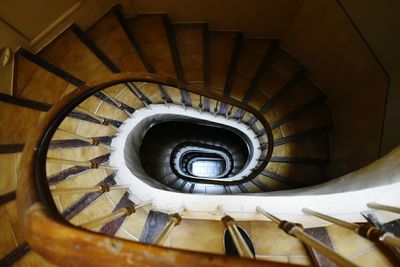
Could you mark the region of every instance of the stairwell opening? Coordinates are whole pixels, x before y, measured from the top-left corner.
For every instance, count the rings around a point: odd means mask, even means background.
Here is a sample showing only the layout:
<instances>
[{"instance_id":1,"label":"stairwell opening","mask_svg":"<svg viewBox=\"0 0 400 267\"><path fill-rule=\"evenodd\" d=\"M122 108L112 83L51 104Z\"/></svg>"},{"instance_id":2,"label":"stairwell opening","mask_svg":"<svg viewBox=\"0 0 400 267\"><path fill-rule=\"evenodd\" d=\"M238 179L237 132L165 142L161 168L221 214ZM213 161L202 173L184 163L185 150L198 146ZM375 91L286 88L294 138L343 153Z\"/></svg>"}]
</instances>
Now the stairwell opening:
<instances>
[{"instance_id":1,"label":"stairwell opening","mask_svg":"<svg viewBox=\"0 0 400 267\"><path fill-rule=\"evenodd\" d=\"M222 178L231 177L240 173L249 163L253 151L249 138L239 132L232 127L222 127L216 123L201 121L196 122L180 121L170 121L157 124L151 127L146 133L140 148L140 158L142 166L147 174L155 179L160 180L168 176L177 176L181 181L185 181L186 177L197 178L200 183L203 178ZM198 172L197 176L194 172Z\"/></svg>"}]
</instances>

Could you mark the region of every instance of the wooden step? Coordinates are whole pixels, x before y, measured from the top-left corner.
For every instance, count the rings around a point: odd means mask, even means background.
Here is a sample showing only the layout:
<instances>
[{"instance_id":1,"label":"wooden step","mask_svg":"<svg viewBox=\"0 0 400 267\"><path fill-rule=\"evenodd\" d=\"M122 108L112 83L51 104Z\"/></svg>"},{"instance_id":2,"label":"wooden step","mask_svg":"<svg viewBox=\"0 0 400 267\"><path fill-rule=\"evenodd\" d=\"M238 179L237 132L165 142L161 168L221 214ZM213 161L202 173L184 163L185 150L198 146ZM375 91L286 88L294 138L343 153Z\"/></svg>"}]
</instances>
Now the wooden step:
<instances>
[{"instance_id":1,"label":"wooden step","mask_svg":"<svg viewBox=\"0 0 400 267\"><path fill-rule=\"evenodd\" d=\"M231 90L231 96L237 100L241 101L245 97L246 91L250 88L252 81L256 75L257 71L260 67L262 65L262 61L265 55L271 47L273 42L271 40L261 39L245 39L242 43L239 52L237 56L237 64L233 74L234 75Z\"/></svg>"},{"instance_id":2,"label":"wooden step","mask_svg":"<svg viewBox=\"0 0 400 267\"><path fill-rule=\"evenodd\" d=\"M208 27L207 23L182 23L178 24L173 24L172 27L174 34L178 53L182 68L185 81L198 85L204 88L208 77L206 77L208 65L207 66L208 58L208 45L207 41Z\"/></svg>"},{"instance_id":3,"label":"wooden step","mask_svg":"<svg viewBox=\"0 0 400 267\"><path fill-rule=\"evenodd\" d=\"M129 28L143 51L154 70L154 72L163 75L174 78L177 77L171 52L166 28L165 26L164 15L140 15L135 19L128 21Z\"/></svg>"},{"instance_id":4,"label":"wooden step","mask_svg":"<svg viewBox=\"0 0 400 267\"><path fill-rule=\"evenodd\" d=\"M87 35L95 44L112 62L117 67L119 71L144 72L146 69L138 53L132 44L123 26L125 22L121 12L118 7L115 7L102 17L95 24L85 31Z\"/></svg>"},{"instance_id":5,"label":"wooden step","mask_svg":"<svg viewBox=\"0 0 400 267\"><path fill-rule=\"evenodd\" d=\"M234 32L209 32L209 52L210 56L209 63L210 71L209 69L210 81L210 89L214 92L218 93L222 95L224 91L226 82L226 78L228 75L230 62L234 47L235 41L239 33Z\"/></svg>"},{"instance_id":6,"label":"wooden step","mask_svg":"<svg viewBox=\"0 0 400 267\"><path fill-rule=\"evenodd\" d=\"M0 110L4 115L0 117L0 124L4 126L0 132L0 144L21 144L25 143L32 138L32 134L36 127L39 120L43 115L44 113L40 111L18 105L7 103L0 101ZM18 114L17 116L13 116L12 114Z\"/></svg>"},{"instance_id":7,"label":"wooden step","mask_svg":"<svg viewBox=\"0 0 400 267\"><path fill-rule=\"evenodd\" d=\"M314 129L326 125L332 124L332 117L331 112L329 106L325 104L321 104L313 107L303 112L295 118L279 126L277 129L280 129L283 137L289 136L303 132L307 130Z\"/></svg>"},{"instance_id":8,"label":"wooden step","mask_svg":"<svg viewBox=\"0 0 400 267\"><path fill-rule=\"evenodd\" d=\"M53 104L66 94L76 89L76 87L63 79L50 72L24 57L21 49L16 54L16 65L14 78L16 82L14 89L14 96L20 97L44 103Z\"/></svg>"},{"instance_id":9,"label":"wooden step","mask_svg":"<svg viewBox=\"0 0 400 267\"><path fill-rule=\"evenodd\" d=\"M321 90L314 85L307 79L305 77L301 77L285 94L285 95L272 105L268 112L274 113L274 118L280 119L281 118L298 109L308 103L322 96ZM276 120L270 122L272 125Z\"/></svg>"},{"instance_id":10,"label":"wooden step","mask_svg":"<svg viewBox=\"0 0 400 267\"><path fill-rule=\"evenodd\" d=\"M267 67L259 81L257 86L252 96L249 101L250 105L258 110L260 110L275 96L282 90L286 88L287 84L296 76L302 68L301 66L286 54L280 50L277 50Z\"/></svg>"},{"instance_id":11,"label":"wooden step","mask_svg":"<svg viewBox=\"0 0 400 267\"><path fill-rule=\"evenodd\" d=\"M112 73L84 43L79 38L73 31L71 27L64 32L56 39L40 52L38 54L42 59L82 81L87 82L91 82L100 79L104 79L111 75Z\"/></svg>"},{"instance_id":12,"label":"wooden step","mask_svg":"<svg viewBox=\"0 0 400 267\"><path fill-rule=\"evenodd\" d=\"M29 247L25 242L23 235L18 226L17 210L16 203L16 199L3 203L0 207L0 229L2 233L1 243L0 250L0 262L1 266L11 266L5 264L14 262L18 260L22 257L29 251Z\"/></svg>"}]
</instances>

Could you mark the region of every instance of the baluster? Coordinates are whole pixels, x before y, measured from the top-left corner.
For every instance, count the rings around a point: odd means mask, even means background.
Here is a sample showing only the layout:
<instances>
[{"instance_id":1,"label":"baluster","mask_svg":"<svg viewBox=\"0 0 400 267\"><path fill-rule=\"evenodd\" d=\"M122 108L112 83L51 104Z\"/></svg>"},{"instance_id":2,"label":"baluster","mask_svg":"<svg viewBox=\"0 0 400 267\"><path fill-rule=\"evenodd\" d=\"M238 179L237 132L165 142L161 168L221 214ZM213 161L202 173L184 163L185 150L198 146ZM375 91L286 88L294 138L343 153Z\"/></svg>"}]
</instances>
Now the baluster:
<instances>
[{"instance_id":1,"label":"baluster","mask_svg":"<svg viewBox=\"0 0 400 267\"><path fill-rule=\"evenodd\" d=\"M218 102L220 101L217 101L213 111L215 112L213 114L215 118L218 111Z\"/></svg>"},{"instance_id":2,"label":"baluster","mask_svg":"<svg viewBox=\"0 0 400 267\"><path fill-rule=\"evenodd\" d=\"M268 144L266 143L260 143L260 145L257 149L263 150L262 151L266 149Z\"/></svg>"},{"instance_id":3,"label":"baluster","mask_svg":"<svg viewBox=\"0 0 400 267\"><path fill-rule=\"evenodd\" d=\"M47 157L47 162L64 164L78 166L88 167L92 169L106 169L118 171L118 167L107 165L99 164L95 162L89 161L85 162L81 161L79 161L64 159L57 158Z\"/></svg>"},{"instance_id":4,"label":"baluster","mask_svg":"<svg viewBox=\"0 0 400 267\"><path fill-rule=\"evenodd\" d=\"M92 145L100 146L108 149L114 151L117 149L113 147L105 144L101 142L94 138L85 137L59 128L56 130L64 134L69 136L86 142Z\"/></svg>"},{"instance_id":5,"label":"baluster","mask_svg":"<svg viewBox=\"0 0 400 267\"><path fill-rule=\"evenodd\" d=\"M110 222L125 216L128 216L136 212L136 209L143 207L152 203L152 200L148 200L150 201L145 201L138 205L129 205L116 211L104 216L85 223L79 226L89 229L92 229L99 226Z\"/></svg>"},{"instance_id":6,"label":"baluster","mask_svg":"<svg viewBox=\"0 0 400 267\"><path fill-rule=\"evenodd\" d=\"M232 104L230 108L228 112L227 110L226 116L226 120L228 120L232 113L233 107L233 106ZM228 108L227 109L228 111Z\"/></svg>"},{"instance_id":7,"label":"baluster","mask_svg":"<svg viewBox=\"0 0 400 267\"><path fill-rule=\"evenodd\" d=\"M257 118L253 116L252 119L249 120L249 124L248 129L252 128L252 126L259 120Z\"/></svg>"},{"instance_id":8,"label":"baluster","mask_svg":"<svg viewBox=\"0 0 400 267\"><path fill-rule=\"evenodd\" d=\"M256 207L257 211L265 216L275 223L279 225L282 230L289 235L294 236L307 245L313 248L329 258L336 263L341 266L348 266L355 267L356 265L327 246L304 232L302 228L293 223L283 220L281 220L275 216L267 212L260 207Z\"/></svg>"},{"instance_id":9,"label":"baluster","mask_svg":"<svg viewBox=\"0 0 400 267\"><path fill-rule=\"evenodd\" d=\"M113 97L105 91L103 89L102 93L110 99L117 107L116 107L112 105L111 106L118 110L121 110L122 111L130 117L133 118L135 117L129 112L125 109L122 103L118 101Z\"/></svg>"},{"instance_id":10,"label":"baluster","mask_svg":"<svg viewBox=\"0 0 400 267\"><path fill-rule=\"evenodd\" d=\"M237 122L240 123L241 123L241 122L243 118L246 113L247 112L243 110L243 112L239 118Z\"/></svg>"},{"instance_id":11,"label":"baluster","mask_svg":"<svg viewBox=\"0 0 400 267\"><path fill-rule=\"evenodd\" d=\"M139 98L140 101L145 105L147 109L151 110L150 106L147 104L143 95L140 95Z\"/></svg>"},{"instance_id":12,"label":"baluster","mask_svg":"<svg viewBox=\"0 0 400 267\"><path fill-rule=\"evenodd\" d=\"M199 95L199 111L201 115L203 111L202 97L203 96Z\"/></svg>"},{"instance_id":13,"label":"baluster","mask_svg":"<svg viewBox=\"0 0 400 267\"><path fill-rule=\"evenodd\" d=\"M110 124L108 120L107 119L94 114L84 108L78 106L74 108L80 112L84 113L89 116L98 121L103 125L107 126L111 128L112 128L118 132L122 132L121 131L118 127L113 126L115 125Z\"/></svg>"},{"instance_id":14,"label":"baluster","mask_svg":"<svg viewBox=\"0 0 400 267\"><path fill-rule=\"evenodd\" d=\"M368 224L360 225L335 218L312 210L307 208L303 208L302 211L307 214L311 215L338 225L351 230L357 233L357 234L374 242L381 242L388 246L395 247L400 247L400 239L395 236L391 233L385 232L375 227Z\"/></svg>"},{"instance_id":15,"label":"baluster","mask_svg":"<svg viewBox=\"0 0 400 267\"><path fill-rule=\"evenodd\" d=\"M168 109L169 107L169 105L167 100L166 99L165 95L161 94L161 98L166 106Z\"/></svg>"},{"instance_id":16,"label":"baluster","mask_svg":"<svg viewBox=\"0 0 400 267\"><path fill-rule=\"evenodd\" d=\"M88 222L81 225L80 226L88 229L92 229L99 226L110 222L125 216L128 216L134 213L135 213L136 210L134 205L129 205L114 212L110 214L96 219Z\"/></svg>"},{"instance_id":17,"label":"baluster","mask_svg":"<svg viewBox=\"0 0 400 267\"><path fill-rule=\"evenodd\" d=\"M140 93L139 89L144 86L148 84L146 83L147 82L143 83L139 86L137 86L133 83L127 83L125 84L129 91L132 92L133 95L139 99L142 103L143 104L149 109L151 109L150 108L146 102L144 96Z\"/></svg>"},{"instance_id":18,"label":"baluster","mask_svg":"<svg viewBox=\"0 0 400 267\"><path fill-rule=\"evenodd\" d=\"M162 245L165 241L166 239L172 231L172 229L180 223L182 219L179 213L174 213L169 216L169 221L167 224L155 240L154 243L154 244L158 245Z\"/></svg>"},{"instance_id":19,"label":"baluster","mask_svg":"<svg viewBox=\"0 0 400 267\"><path fill-rule=\"evenodd\" d=\"M386 205L381 204L374 202L370 203L367 204L367 205L369 208L382 210L400 214L400 208L398 207Z\"/></svg>"},{"instance_id":20,"label":"baluster","mask_svg":"<svg viewBox=\"0 0 400 267\"><path fill-rule=\"evenodd\" d=\"M218 206L217 208L221 213L223 216L221 219L224 225L228 230L231 236L235 246L238 252L241 257L250 258L254 258L254 256L252 252L243 238L238 229L233 218L226 214L222 206Z\"/></svg>"},{"instance_id":21,"label":"baluster","mask_svg":"<svg viewBox=\"0 0 400 267\"><path fill-rule=\"evenodd\" d=\"M185 111L186 111L186 107L184 98L181 98L181 102Z\"/></svg>"},{"instance_id":22,"label":"baluster","mask_svg":"<svg viewBox=\"0 0 400 267\"><path fill-rule=\"evenodd\" d=\"M257 120L256 121L255 117L253 117L254 121L253 119L253 123L252 121L248 126L247 129L252 129L253 130L254 133L256 131L254 130L253 129L254 128L252 128L255 123Z\"/></svg>"},{"instance_id":23,"label":"baluster","mask_svg":"<svg viewBox=\"0 0 400 267\"><path fill-rule=\"evenodd\" d=\"M56 188L53 186L50 187L51 193L54 194L60 195L67 194L88 193L93 192L101 192L103 193L111 191L111 190L128 189L128 186L119 185L115 186L109 186L105 184L101 184L96 186L90 187L86 187L66 188Z\"/></svg>"}]
</instances>

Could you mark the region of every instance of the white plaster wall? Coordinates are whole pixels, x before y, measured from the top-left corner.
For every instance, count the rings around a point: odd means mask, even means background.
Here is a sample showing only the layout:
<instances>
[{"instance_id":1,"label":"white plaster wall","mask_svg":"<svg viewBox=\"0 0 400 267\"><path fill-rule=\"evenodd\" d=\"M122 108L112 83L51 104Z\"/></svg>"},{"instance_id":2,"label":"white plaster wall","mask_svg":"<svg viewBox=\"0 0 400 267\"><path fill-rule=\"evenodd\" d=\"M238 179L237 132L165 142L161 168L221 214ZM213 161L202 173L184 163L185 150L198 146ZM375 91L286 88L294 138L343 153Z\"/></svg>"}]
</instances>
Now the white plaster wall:
<instances>
[{"instance_id":1,"label":"white plaster wall","mask_svg":"<svg viewBox=\"0 0 400 267\"><path fill-rule=\"evenodd\" d=\"M323 184L307 188L268 193L232 195L203 195L172 192L154 188L133 175L126 166L123 156L123 150L127 134L138 121L156 112L168 112L172 114L179 114L179 107L167 109L164 105L150 107L152 111L143 109L135 112L135 119L126 122L121 128L123 132L114 139L112 145L119 149L111 155L110 164L121 167L117 179L118 184L129 184L133 201L139 202L153 199L152 209L170 212L175 212L185 207L186 209L183 213L183 218L220 220L221 216L217 211L217 205L223 205L227 213L233 216L238 220L267 220L262 216L256 213L255 208L259 205L266 210L275 214L281 218L301 223L306 227L327 225L322 221L302 214L301 209L307 207L340 218L355 222L365 220L359 213L368 209L366 204L373 201L390 205L400 206L400 146L384 157L361 169ZM196 110L187 110L186 115L207 119L208 115L212 121L223 124L232 123L221 117L215 118L211 115L204 114L200 115ZM398 217L386 214L385 218L389 220ZM247 128L237 124L237 128Z\"/></svg>"}]
</instances>

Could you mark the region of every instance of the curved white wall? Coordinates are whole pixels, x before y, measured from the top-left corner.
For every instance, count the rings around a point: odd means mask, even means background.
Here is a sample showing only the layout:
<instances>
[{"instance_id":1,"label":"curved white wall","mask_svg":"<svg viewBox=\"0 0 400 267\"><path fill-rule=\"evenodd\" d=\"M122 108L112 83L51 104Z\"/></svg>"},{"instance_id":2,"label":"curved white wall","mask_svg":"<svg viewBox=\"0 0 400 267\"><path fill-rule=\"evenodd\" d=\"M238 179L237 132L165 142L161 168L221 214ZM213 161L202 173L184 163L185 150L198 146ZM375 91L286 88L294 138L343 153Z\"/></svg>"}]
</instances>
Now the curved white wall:
<instances>
[{"instance_id":1,"label":"curved white wall","mask_svg":"<svg viewBox=\"0 0 400 267\"><path fill-rule=\"evenodd\" d=\"M208 195L188 194L166 191L154 188L148 185L131 173L125 164L123 153L126 138L135 123L155 112L168 112L174 114L183 113L178 107L170 108L161 105L152 106L152 110L143 109L135 112L135 119L126 122L121 128L123 132L114 139L112 145L118 148L111 156L110 163L120 167L117 179L118 184L129 184L132 195L132 200L137 203L153 198L153 209L169 212L175 212L185 207L184 218L208 219L218 220L222 217L215 208L219 205L223 205L227 213L239 220L265 220L265 217L255 213L256 206L260 206L284 219L302 223L304 227L326 225L326 223L301 213L301 208L306 207L328 214L351 221L365 221L359 213L368 209L366 203L374 201L386 204L400 206L400 146L384 157L361 169L323 184L307 188L267 193L236 195ZM215 118L209 114L200 114L195 110L187 110L185 114L203 119L209 119L215 122L228 125L229 121L222 117ZM237 128L247 128L237 123ZM255 152L260 152L256 148Z\"/></svg>"}]
</instances>

